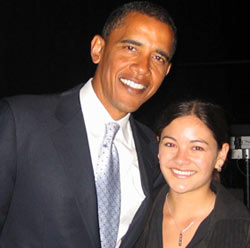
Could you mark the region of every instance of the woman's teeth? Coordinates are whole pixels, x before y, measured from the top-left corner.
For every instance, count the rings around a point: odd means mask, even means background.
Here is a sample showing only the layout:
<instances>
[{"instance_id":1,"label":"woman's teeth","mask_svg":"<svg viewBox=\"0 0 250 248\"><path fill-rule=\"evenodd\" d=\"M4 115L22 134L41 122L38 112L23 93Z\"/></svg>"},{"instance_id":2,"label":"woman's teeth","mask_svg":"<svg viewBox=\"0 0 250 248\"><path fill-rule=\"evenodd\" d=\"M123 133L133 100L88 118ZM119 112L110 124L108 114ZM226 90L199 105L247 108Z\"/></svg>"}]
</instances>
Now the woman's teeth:
<instances>
[{"instance_id":1,"label":"woman's teeth","mask_svg":"<svg viewBox=\"0 0 250 248\"><path fill-rule=\"evenodd\" d=\"M175 174L183 176L190 176L194 174L196 172L192 171L181 171L176 169L172 169Z\"/></svg>"}]
</instances>

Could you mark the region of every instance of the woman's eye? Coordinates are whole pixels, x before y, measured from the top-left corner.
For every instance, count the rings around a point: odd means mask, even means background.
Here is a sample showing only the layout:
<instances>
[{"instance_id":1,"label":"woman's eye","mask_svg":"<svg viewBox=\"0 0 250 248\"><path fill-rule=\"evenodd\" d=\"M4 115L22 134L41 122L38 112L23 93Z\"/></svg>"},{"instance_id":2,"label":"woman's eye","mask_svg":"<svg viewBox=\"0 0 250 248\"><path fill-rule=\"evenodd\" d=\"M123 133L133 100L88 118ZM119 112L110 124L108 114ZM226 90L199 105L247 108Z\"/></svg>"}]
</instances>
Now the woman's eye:
<instances>
[{"instance_id":1,"label":"woman's eye","mask_svg":"<svg viewBox=\"0 0 250 248\"><path fill-rule=\"evenodd\" d=\"M164 144L166 145L164 146L171 147L175 147L175 144L168 142Z\"/></svg>"},{"instance_id":2,"label":"woman's eye","mask_svg":"<svg viewBox=\"0 0 250 248\"><path fill-rule=\"evenodd\" d=\"M193 149L193 150L198 151L203 151L204 149L202 147L198 146L194 146Z\"/></svg>"}]
</instances>

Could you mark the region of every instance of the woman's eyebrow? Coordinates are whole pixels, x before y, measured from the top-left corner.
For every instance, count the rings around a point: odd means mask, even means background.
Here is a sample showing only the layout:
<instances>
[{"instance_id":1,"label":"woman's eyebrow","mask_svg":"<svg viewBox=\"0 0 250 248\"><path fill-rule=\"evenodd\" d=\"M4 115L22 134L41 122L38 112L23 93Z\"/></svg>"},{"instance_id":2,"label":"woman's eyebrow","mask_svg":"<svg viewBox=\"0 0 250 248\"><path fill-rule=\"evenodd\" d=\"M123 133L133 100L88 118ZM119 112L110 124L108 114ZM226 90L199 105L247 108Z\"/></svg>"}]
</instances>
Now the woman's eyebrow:
<instances>
[{"instance_id":1,"label":"woman's eyebrow","mask_svg":"<svg viewBox=\"0 0 250 248\"><path fill-rule=\"evenodd\" d=\"M176 139L170 136L166 135L161 138L162 140L165 139L170 139L174 141L176 141Z\"/></svg>"},{"instance_id":2,"label":"woman's eyebrow","mask_svg":"<svg viewBox=\"0 0 250 248\"><path fill-rule=\"evenodd\" d=\"M192 140L191 143L197 143L195 142L202 143L208 145L209 145L208 142L202 139L195 139L197 140Z\"/></svg>"}]
</instances>

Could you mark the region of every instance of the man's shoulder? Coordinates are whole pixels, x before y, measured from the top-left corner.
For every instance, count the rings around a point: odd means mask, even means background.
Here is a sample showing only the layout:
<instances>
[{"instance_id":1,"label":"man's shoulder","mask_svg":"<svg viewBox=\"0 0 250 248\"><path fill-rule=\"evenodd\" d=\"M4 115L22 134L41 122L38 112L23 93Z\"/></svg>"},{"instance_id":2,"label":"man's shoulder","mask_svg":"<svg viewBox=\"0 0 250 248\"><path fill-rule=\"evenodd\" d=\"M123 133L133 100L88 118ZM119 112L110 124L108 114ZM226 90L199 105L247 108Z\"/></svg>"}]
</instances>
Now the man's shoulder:
<instances>
[{"instance_id":1,"label":"man's shoulder","mask_svg":"<svg viewBox=\"0 0 250 248\"><path fill-rule=\"evenodd\" d=\"M46 109L46 105L48 110L53 106L55 106L58 101L64 101L64 97L66 99L72 97L77 94L78 94L81 86L79 85L78 85L73 88L64 91L51 93L41 94L28 94L16 95L8 97L2 98L1 101L2 104L7 104L12 108L16 109L20 109L20 110L24 108L26 111L30 109L30 110L35 109Z\"/></svg>"},{"instance_id":2,"label":"man's shoulder","mask_svg":"<svg viewBox=\"0 0 250 248\"><path fill-rule=\"evenodd\" d=\"M58 109L64 109L69 107L73 109L73 104L77 104L79 101L79 96L78 98L80 87L82 86L78 85L73 88L65 91L53 93L32 95L32 94L9 96L11 97L2 98L0 101L0 109L1 113L5 112L6 113L10 113L18 120L26 120L31 118L40 119L50 118L50 116L54 114Z\"/></svg>"}]
</instances>

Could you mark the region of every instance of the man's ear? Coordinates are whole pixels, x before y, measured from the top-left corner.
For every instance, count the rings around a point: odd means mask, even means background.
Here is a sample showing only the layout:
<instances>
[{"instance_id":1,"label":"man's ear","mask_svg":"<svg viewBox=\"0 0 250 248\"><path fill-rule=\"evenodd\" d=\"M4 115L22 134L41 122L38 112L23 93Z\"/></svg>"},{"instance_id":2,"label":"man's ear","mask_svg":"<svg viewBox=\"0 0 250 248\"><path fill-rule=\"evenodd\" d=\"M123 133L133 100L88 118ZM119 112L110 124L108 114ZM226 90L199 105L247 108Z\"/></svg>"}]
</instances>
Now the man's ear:
<instances>
[{"instance_id":1,"label":"man's ear","mask_svg":"<svg viewBox=\"0 0 250 248\"><path fill-rule=\"evenodd\" d=\"M94 64L98 64L100 62L105 45L105 42L103 38L99 35L95 35L92 40L91 43L91 55L92 61Z\"/></svg>"},{"instance_id":2,"label":"man's ear","mask_svg":"<svg viewBox=\"0 0 250 248\"><path fill-rule=\"evenodd\" d=\"M228 150L229 152L229 145L228 143L224 143L222 146L221 150L219 151L215 165L215 169L220 172L222 167L224 164L227 158Z\"/></svg>"},{"instance_id":3,"label":"man's ear","mask_svg":"<svg viewBox=\"0 0 250 248\"><path fill-rule=\"evenodd\" d=\"M173 64L169 63L166 73L165 77L166 76L169 74L169 73L172 66L172 65Z\"/></svg>"}]
</instances>

